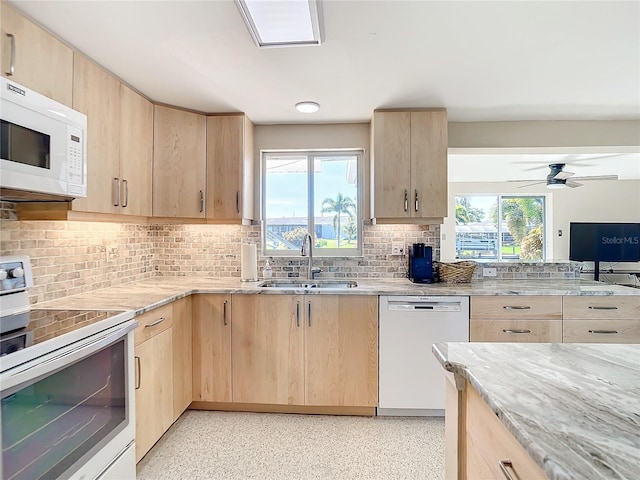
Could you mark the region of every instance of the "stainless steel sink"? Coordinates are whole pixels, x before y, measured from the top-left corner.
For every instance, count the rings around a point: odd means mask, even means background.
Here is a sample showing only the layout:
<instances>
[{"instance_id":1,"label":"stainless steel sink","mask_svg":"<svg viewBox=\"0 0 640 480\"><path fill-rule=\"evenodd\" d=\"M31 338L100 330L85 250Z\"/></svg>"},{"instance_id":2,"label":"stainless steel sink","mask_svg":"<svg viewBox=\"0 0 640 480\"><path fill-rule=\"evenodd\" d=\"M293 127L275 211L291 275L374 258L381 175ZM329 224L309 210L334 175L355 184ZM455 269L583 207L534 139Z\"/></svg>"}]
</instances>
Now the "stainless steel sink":
<instances>
[{"instance_id":1,"label":"stainless steel sink","mask_svg":"<svg viewBox=\"0 0 640 480\"><path fill-rule=\"evenodd\" d=\"M321 280L312 280L308 281L281 279L283 280L269 280L261 282L258 286L264 288L298 289L345 289L358 287L357 282L353 281Z\"/></svg>"}]
</instances>

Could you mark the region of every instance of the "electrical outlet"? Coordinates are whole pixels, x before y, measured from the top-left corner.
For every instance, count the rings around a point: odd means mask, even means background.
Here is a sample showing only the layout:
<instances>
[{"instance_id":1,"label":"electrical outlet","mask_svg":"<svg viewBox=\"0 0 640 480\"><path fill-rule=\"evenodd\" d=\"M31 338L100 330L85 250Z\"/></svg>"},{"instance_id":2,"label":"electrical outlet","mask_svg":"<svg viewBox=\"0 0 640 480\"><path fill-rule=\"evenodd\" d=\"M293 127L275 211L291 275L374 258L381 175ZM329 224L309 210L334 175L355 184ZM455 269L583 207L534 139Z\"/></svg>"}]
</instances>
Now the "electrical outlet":
<instances>
[{"instance_id":1,"label":"electrical outlet","mask_svg":"<svg viewBox=\"0 0 640 480\"><path fill-rule=\"evenodd\" d=\"M392 242L392 255L403 255L404 253L404 244L400 242Z\"/></svg>"},{"instance_id":2,"label":"electrical outlet","mask_svg":"<svg viewBox=\"0 0 640 480\"><path fill-rule=\"evenodd\" d=\"M497 275L497 269L495 268L483 268L483 277L496 277Z\"/></svg>"}]
</instances>

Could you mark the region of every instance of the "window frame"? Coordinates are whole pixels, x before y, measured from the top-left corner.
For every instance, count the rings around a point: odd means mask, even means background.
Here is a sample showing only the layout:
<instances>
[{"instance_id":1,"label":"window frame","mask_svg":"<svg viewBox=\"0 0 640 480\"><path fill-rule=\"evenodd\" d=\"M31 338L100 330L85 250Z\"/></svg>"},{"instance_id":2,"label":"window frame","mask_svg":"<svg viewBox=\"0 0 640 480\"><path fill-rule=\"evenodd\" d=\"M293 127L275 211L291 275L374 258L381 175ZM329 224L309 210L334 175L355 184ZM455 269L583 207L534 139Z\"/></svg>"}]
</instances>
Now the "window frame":
<instances>
[{"instance_id":1,"label":"window frame","mask_svg":"<svg viewBox=\"0 0 640 480\"><path fill-rule=\"evenodd\" d=\"M500 262L530 263L551 261L547 257L548 248L547 244L548 234L547 228L550 214L549 210L550 208L549 194L539 193L522 194L514 193L456 193L454 196L454 205L457 205L457 199L460 197L492 197L497 199L498 203L498 212L497 237L498 245L496 258L473 258L472 260L485 263ZM502 234L502 216L503 212L502 203L504 199L515 198L523 198L526 197L538 197L543 199L543 219L542 223L543 231L542 254L542 259L538 260L503 259L502 254L502 247L503 243ZM454 243L457 242L457 232L455 232L454 239ZM460 258L461 261L466 258Z\"/></svg>"},{"instance_id":2,"label":"window frame","mask_svg":"<svg viewBox=\"0 0 640 480\"><path fill-rule=\"evenodd\" d=\"M356 216L357 234L356 238L357 242L355 248L313 248L314 257L363 257L363 229L364 220L363 216L364 196L364 148L341 148L337 149L266 149L260 151L261 190L260 196L261 202L261 225L262 255L272 257L300 257L301 253L296 250L283 250L267 249L266 233L267 235L266 202L267 191L266 186L266 161L268 156L273 154L307 156L307 203L308 207L307 214L307 232L315 232L314 203L314 181L313 162L316 157L338 156L356 156L357 172L356 179L357 183Z\"/></svg>"}]
</instances>

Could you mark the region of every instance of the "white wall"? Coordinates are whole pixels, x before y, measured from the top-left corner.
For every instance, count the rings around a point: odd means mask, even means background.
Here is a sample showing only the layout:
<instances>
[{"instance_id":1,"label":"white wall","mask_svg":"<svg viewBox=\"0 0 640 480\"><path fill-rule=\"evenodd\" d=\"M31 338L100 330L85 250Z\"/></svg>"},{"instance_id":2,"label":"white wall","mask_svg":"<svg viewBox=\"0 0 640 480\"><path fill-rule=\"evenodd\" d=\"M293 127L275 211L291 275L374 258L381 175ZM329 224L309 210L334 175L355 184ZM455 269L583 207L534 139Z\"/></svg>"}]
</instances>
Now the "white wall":
<instances>
[{"instance_id":1,"label":"white wall","mask_svg":"<svg viewBox=\"0 0 640 480\"><path fill-rule=\"evenodd\" d=\"M594 181L584 182L583 186L573 189L569 188L551 191L543 187L518 188L511 183L449 183L449 214L440 232L447 238L441 241L442 258L451 259L455 257L455 195L462 195L490 193L542 194L547 195L548 203L547 234L547 251L552 252L553 260L567 260L569 252L569 223L573 221L598 222L640 222L640 180L620 180L616 181ZM638 269L637 265L628 264L615 267L619 269ZM558 230L562 230L563 235L558 237Z\"/></svg>"}]
</instances>

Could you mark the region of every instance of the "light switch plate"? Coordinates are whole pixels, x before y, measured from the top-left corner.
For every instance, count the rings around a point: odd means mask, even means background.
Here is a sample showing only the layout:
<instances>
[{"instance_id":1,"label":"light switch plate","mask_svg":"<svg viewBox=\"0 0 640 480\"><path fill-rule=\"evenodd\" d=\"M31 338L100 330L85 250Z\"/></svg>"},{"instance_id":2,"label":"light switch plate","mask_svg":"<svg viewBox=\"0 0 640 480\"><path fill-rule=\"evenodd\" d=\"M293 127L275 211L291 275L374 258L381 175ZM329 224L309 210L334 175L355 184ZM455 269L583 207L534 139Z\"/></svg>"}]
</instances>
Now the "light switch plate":
<instances>
[{"instance_id":1,"label":"light switch plate","mask_svg":"<svg viewBox=\"0 0 640 480\"><path fill-rule=\"evenodd\" d=\"M496 277L497 275L497 269L495 268L483 268L483 277Z\"/></svg>"}]
</instances>

